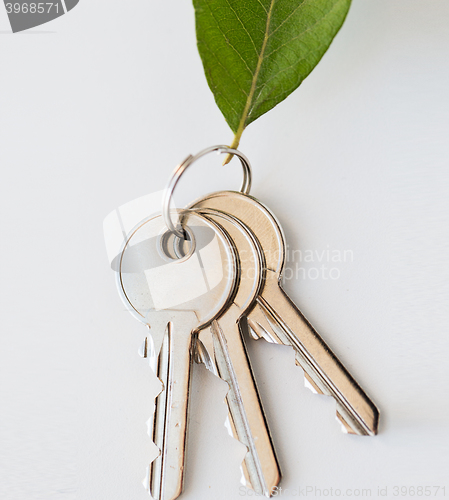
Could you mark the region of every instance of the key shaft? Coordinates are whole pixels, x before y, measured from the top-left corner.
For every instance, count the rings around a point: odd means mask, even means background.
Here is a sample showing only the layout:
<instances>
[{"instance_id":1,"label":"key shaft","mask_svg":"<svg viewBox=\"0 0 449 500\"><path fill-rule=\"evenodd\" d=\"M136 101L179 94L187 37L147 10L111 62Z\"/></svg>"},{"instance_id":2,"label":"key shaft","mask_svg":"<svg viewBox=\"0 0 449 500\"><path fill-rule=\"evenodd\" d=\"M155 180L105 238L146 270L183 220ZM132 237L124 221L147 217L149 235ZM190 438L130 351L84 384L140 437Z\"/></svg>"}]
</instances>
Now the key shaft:
<instances>
[{"instance_id":1,"label":"key shaft","mask_svg":"<svg viewBox=\"0 0 449 500\"><path fill-rule=\"evenodd\" d=\"M230 423L235 438L244 444L248 450L243 463L243 471L247 487L252 488L257 494L270 496L279 482L281 475L270 433L246 348L245 341L239 326L239 321L252 305L258 294L263 281L263 255L253 235L235 218L208 210L201 213L223 227L235 244L239 267L237 291L227 309L213 321L211 326L199 332L200 354L208 353L204 365L229 384L229 391L226 399L228 406Z\"/></svg>"},{"instance_id":2,"label":"key shaft","mask_svg":"<svg viewBox=\"0 0 449 500\"><path fill-rule=\"evenodd\" d=\"M265 416L243 337L236 317L241 317L237 310L233 313L228 313L212 323L210 327L200 333L199 339L207 353L214 353L209 358L209 362L205 362L206 366L229 385L229 390L226 397L229 413L229 418L234 437L247 447L248 451L243 462L243 472L247 487L253 489L257 494L269 497L279 483L281 475L271 436ZM231 306L231 310L237 307Z\"/></svg>"},{"instance_id":3,"label":"key shaft","mask_svg":"<svg viewBox=\"0 0 449 500\"><path fill-rule=\"evenodd\" d=\"M183 474L186 451L186 442L192 359L191 355L192 341L192 332L199 322L193 312L182 312L182 329L179 324L180 317L178 312L174 323L173 318L167 318L165 332L159 354L156 374L162 384L162 389L155 402L155 409L152 428L152 437L153 441L160 451L159 455L150 465L147 488L153 498L157 500L173 499L181 494L183 486ZM160 312L156 324L160 324ZM150 316L149 321L155 323Z\"/></svg>"}]
</instances>

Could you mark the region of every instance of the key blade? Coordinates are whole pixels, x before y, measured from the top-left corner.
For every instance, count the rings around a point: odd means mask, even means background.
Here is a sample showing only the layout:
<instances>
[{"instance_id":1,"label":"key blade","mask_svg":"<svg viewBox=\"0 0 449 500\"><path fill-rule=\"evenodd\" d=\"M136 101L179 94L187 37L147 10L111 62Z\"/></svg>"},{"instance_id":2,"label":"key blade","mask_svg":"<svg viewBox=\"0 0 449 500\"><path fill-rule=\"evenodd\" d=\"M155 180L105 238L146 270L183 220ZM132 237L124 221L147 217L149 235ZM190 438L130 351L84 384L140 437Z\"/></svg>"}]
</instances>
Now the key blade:
<instances>
[{"instance_id":1,"label":"key blade","mask_svg":"<svg viewBox=\"0 0 449 500\"><path fill-rule=\"evenodd\" d=\"M362 435L377 435L379 415L378 409L322 339L310 323L282 289L278 283L277 275L269 271L262 291L257 300L257 305L248 315L248 322L250 326L260 332L271 332L273 342L291 345L295 350L297 364L303 368L307 380L316 392L334 397L337 404L337 416L348 433Z\"/></svg>"},{"instance_id":2,"label":"key blade","mask_svg":"<svg viewBox=\"0 0 449 500\"><path fill-rule=\"evenodd\" d=\"M229 391L226 397L229 411L229 421L233 436L247 447L248 451L242 464L244 478L248 488L252 488L258 495L271 496L280 480L281 474L273 445L253 375L250 366L245 344L240 331L238 323L231 316L223 315L218 321L213 321L210 327L201 331L199 335L201 340L199 358L210 371L228 383Z\"/></svg>"},{"instance_id":3,"label":"key blade","mask_svg":"<svg viewBox=\"0 0 449 500\"><path fill-rule=\"evenodd\" d=\"M188 414L188 405L190 385L191 357L192 335L179 332L170 320L174 313L155 313L157 319L161 322L161 316L166 316L165 322L166 328L154 368L157 376L162 384L162 390L155 400L155 405L153 421L149 428L153 442L158 448L160 452L150 465L144 483L145 487L154 500L174 500L182 493L184 466L186 450L186 437ZM190 332L189 328L193 329L197 322L197 318L193 312L183 312L184 319L183 330ZM180 312L176 312L179 321Z\"/></svg>"}]
</instances>

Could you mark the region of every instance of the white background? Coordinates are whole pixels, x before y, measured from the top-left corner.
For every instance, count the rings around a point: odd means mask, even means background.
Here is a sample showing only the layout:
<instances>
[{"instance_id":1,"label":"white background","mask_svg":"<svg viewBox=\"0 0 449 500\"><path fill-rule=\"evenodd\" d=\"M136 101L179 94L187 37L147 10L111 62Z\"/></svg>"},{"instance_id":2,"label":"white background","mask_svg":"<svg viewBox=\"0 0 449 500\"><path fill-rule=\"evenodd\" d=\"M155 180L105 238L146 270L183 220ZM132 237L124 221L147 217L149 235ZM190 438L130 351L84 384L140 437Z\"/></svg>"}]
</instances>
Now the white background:
<instances>
[{"instance_id":1,"label":"white background","mask_svg":"<svg viewBox=\"0 0 449 500\"><path fill-rule=\"evenodd\" d=\"M135 500L148 498L141 481L154 450L145 431L156 383L146 361L136 355L146 329L132 318L119 301L103 243L102 220L111 210L130 200L163 188L174 166L187 155L214 144L231 142L232 136L209 91L195 44L193 9L190 2L82 0L75 9L58 20L22 34L11 35L4 7L0 6L1 301L1 499ZM346 23L317 69L292 96L248 128L240 145L255 169L252 193L270 207L282 222L291 249L352 250L355 259L338 265L341 278L288 280L286 289L378 405L381 412L380 434L375 439L343 435L334 419L334 401L307 391L290 349L251 341L250 350L283 473L282 487L293 493L300 487L351 489L368 488L375 499L378 487L388 487L388 497L393 499L393 486L445 486L449 496L449 362L448 304L449 128L449 3L445 0L355 0ZM184 499L239 499L246 493L239 485L239 466L244 450L224 430L226 386L196 365L194 372ZM183 179L176 196L182 204L214 190L238 188L241 172L237 162L223 168L217 158L196 165ZM301 263L308 268L322 264Z\"/></svg>"}]
</instances>

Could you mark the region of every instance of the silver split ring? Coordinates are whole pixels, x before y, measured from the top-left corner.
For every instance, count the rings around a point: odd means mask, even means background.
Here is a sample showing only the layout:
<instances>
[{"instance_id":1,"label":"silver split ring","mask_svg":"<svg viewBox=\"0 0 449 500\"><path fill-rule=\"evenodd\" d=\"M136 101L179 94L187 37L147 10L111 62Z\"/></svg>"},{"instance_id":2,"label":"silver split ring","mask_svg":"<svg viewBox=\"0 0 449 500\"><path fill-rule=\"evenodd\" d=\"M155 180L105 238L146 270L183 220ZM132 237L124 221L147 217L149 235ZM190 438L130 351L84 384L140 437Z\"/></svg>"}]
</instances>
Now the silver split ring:
<instances>
[{"instance_id":1,"label":"silver split ring","mask_svg":"<svg viewBox=\"0 0 449 500\"><path fill-rule=\"evenodd\" d=\"M176 186L185 170L197 160L203 156L212 152L216 151L221 154L225 153L237 156L240 160L243 170L243 179L240 192L244 194L249 194L252 180L251 166L248 159L239 151L223 145L219 145L204 149L194 156L190 155L176 167L170 180L168 183L164 193L162 204L162 214L167 228L179 238L184 238L184 233L178 229L174 225L170 215L170 204Z\"/></svg>"}]
</instances>

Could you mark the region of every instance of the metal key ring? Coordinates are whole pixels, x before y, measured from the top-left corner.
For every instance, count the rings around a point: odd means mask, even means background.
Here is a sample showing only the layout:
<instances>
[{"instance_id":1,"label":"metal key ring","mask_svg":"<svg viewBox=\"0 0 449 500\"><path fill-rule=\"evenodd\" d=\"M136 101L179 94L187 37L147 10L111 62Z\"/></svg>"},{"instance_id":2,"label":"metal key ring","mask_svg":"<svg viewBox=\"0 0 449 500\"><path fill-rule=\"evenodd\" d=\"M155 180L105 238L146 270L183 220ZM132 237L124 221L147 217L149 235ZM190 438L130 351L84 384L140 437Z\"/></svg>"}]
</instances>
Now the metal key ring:
<instances>
[{"instance_id":1,"label":"metal key ring","mask_svg":"<svg viewBox=\"0 0 449 500\"><path fill-rule=\"evenodd\" d=\"M179 238L184 238L183 232L177 229L170 216L170 204L176 186L185 170L197 160L203 156L212 152L216 151L220 153L232 154L238 157L242 165L243 171L243 179L240 192L244 194L249 194L251 187L252 179L251 166L248 159L240 151L228 147L224 145L218 145L204 149L194 156L190 155L176 167L170 180L165 190L162 203L162 214L167 228Z\"/></svg>"}]
</instances>

